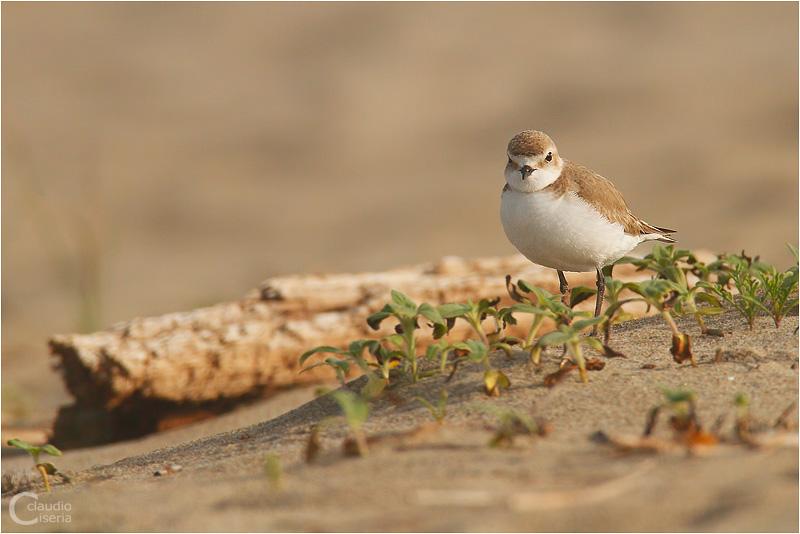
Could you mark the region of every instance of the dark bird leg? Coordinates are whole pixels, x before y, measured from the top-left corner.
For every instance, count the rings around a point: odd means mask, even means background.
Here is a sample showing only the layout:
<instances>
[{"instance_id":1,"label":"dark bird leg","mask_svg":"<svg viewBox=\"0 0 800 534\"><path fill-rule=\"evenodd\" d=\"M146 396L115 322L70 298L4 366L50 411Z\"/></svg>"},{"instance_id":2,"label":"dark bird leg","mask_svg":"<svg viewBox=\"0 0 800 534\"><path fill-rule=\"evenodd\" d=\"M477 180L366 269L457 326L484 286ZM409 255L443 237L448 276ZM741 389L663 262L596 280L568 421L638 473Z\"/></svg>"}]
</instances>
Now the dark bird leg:
<instances>
[{"instance_id":1,"label":"dark bird leg","mask_svg":"<svg viewBox=\"0 0 800 534\"><path fill-rule=\"evenodd\" d=\"M569 285L564 275L563 271L557 270L558 275L560 283L560 291L563 296L562 300L564 304L569 305L569 300L568 295L570 290Z\"/></svg>"},{"instance_id":2,"label":"dark bird leg","mask_svg":"<svg viewBox=\"0 0 800 534\"><path fill-rule=\"evenodd\" d=\"M605 277L601 270L598 268L596 269L597 275L597 280L596 284L597 288L597 297L594 316L596 317L599 316L602 307L604 295L605 287Z\"/></svg>"},{"instance_id":3,"label":"dark bird leg","mask_svg":"<svg viewBox=\"0 0 800 534\"><path fill-rule=\"evenodd\" d=\"M594 316L597 318L600 314L603 302L605 287L605 277L600 268L596 268L597 278L596 284L597 288L596 303ZM595 336L597 332L597 325L595 325L592 332L592 336Z\"/></svg>"}]
</instances>

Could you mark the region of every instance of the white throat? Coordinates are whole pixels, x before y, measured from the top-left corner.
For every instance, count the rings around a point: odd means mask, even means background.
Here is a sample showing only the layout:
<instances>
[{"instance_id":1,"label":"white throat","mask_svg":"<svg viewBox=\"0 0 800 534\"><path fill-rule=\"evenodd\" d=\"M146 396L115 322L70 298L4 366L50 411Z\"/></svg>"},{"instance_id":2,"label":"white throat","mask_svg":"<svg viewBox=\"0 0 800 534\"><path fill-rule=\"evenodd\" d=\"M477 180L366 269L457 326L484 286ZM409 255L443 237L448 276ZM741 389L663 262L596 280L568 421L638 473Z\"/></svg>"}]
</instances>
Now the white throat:
<instances>
[{"instance_id":1,"label":"white throat","mask_svg":"<svg viewBox=\"0 0 800 534\"><path fill-rule=\"evenodd\" d=\"M550 165L538 168L532 164L531 167L536 169L524 179L522 173L518 170L507 167L505 173L505 179L509 187L513 190L521 192L530 193L535 192L547 187L558 179L563 167L560 160L558 165Z\"/></svg>"}]
</instances>

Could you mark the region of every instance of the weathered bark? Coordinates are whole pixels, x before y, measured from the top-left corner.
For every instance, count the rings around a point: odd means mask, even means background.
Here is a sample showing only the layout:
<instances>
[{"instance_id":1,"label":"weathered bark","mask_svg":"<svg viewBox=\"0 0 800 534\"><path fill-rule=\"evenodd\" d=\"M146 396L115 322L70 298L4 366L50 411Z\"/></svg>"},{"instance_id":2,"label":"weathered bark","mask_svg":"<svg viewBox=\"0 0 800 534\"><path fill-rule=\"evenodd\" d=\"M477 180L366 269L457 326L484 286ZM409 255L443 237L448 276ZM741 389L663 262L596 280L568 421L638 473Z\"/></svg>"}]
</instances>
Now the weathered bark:
<instances>
[{"instance_id":1,"label":"weathered bark","mask_svg":"<svg viewBox=\"0 0 800 534\"><path fill-rule=\"evenodd\" d=\"M394 324L387 320L379 332L372 331L364 320L390 299L390 289L397 289L417 301L435 304L502 297L501 305L510 305L505 286L506 273L556 292L559 288L555 272L532 264L520 256L468 260L446 258L439 262L374 273L326 275L295 275L268 279L241 300L190 311L149 318L139 318L115 325L106 331L85 335L56 335L50 341L50 349L77 404L64 411L64 419L57 426L63 433L85 414L135 414L135 418L148 419L142 412L151 412L152 427L164 426L164 418L176 417L174 407L180 406L181 417L194 410L213 413L221 406L229 406L238 399L254 398L275 389L334 379L332 372L324 367L299 375L298 357L305 351L322 344L345 348L352 340L378 337L392 331ZM571 285L594 285L594 273L575 273L570 276ZM468 326L460 320L450 339L468 336ZM628 266L619 266L614 275L629 278L634 271ZM520 324L517 335L526 327Z\"/></svg>"}]
</instances>

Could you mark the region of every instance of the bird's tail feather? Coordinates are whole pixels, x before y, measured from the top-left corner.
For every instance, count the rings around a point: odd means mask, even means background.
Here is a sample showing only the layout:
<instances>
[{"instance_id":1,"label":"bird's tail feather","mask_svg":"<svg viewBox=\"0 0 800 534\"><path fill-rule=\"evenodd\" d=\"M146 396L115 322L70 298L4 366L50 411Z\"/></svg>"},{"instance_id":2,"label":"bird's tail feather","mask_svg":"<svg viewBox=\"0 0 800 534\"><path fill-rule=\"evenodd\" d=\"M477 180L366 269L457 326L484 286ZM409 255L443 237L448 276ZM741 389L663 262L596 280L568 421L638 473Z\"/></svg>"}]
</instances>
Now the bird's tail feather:
<instances>
[{"instance_id":1,"label":"bird's tail feather","mask_svg":"<svg viewBox=\"0 0 800 534\"><path fill-rule=\"evenodd\" d=\"M645 240L655 240L670 243L674 243L677 241L668 234L676 233L676 230L653 226L641 220L640 229Z\"/></svg>"}]
</instances>

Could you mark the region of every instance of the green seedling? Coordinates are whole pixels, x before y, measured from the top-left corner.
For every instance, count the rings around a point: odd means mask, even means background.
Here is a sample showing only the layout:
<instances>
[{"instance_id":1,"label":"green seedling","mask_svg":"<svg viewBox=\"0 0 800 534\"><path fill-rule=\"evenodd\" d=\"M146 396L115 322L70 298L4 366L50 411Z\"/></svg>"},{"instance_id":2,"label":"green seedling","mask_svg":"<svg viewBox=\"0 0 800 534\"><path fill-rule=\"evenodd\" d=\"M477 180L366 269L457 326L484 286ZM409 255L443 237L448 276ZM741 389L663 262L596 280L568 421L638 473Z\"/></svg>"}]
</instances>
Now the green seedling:
<instances>
[{"instance_id":1,"label":"green seedling","mask_svg":"<svg viewBox=\"0 0 800 534\"><path fill-rule=\"evenodd\" d=\"M732 282L739 294L739 298L729 291L725 285L720 283L699 282L699 286L727 302L743 316L752 330L758 313L762 306L757 295L761 285L758 279L753 276L753 271L745 263L733 263L730 270L729 282Z\"/></svg>"},{"instance_id":2,"label":"green seedling","mask_svg":"<svg viewBox=\"0 0 800 534\"><path fill-rule=\"evenodd\" d=\"M39 446L35 446L19 439L11 439L7 442L10 447L19 448L28 452L32 457L35 467L41 474L45 484L46 492L51 492L48 475L54 475L58 472L54 464L48 462L44 463L40 462L40 457L42 453L48 454L54 456L61 456L62 452L54 446L50 444Z\"/></svg>"},{"instance_id":3,"label":"green seedling","mask_svg":"<svg viewBox=\"0 0 800 534\"><path fill-rule=\"evenodd\" d=\"M679 331L674 321L670 310L680 296L679 290L673 281L658 279L648 280L638 283L627 283L626 287L639 294L648 305L656 308L660 313L671 329L673 334L671 353L674 359L678 363L689 360L694 367L698 366L691 350L691 340L689 335Z\"/></svg>"},{"instance_id":4,"label":"green seedling","mask_svg":"<svg viewBox=\"0 0 800 534\"><path fill-rule=\"evenodd\" d=\"M714 294L726 301L743 316L752 330L759 311L763 310L771 317L778 329L781 320L797 303L797 298L791 298L798 288L798 280L797 249L788 243L787 246L795 257L795 265L786 271L780 272L773 266L759 261L744 254L738 255L725 255L720 258L728 275L725 279L716 283L704 281L698 284L709 292ZM732 284L740 294L738 299L727 288Z\"/></svg>"},{"instance_id":5,"label":"green seedling","mask_svg":"<svg viewBox=\"0 0 800 534\"><path fill-rule=\"evenodd\" d=\"M448 321L460 318L466 321L472 328L479 338L453 343L450 347L463 357L471 361L484 365L486 370L484 375L485 389L486 393L491 396L499 396L501 390L510 386L510 382L506 374L492 368L489 359L490 352L494 350L503 350L508 357L512 356L511 342L516 344L516 340L509 340L503 337L500 322L504 315L494 307L500 299L482 299L476 303L468 299L467 304L458 303L448 304L438 307L442 315ZM482 325L483 320L488 317L492 317L495 322L495 331L487 335ZM462 360L457 360L448 381L454 376L458 363Z\"/></svg>"},{"instance_id":6,"label":"green seedling","mask_svg":"<svg viewBox=\"0 0 800 534\"><path fill-rule=\"evenodd\" d=\"M363 394L357 394L347 390L333 390L323 387L318 387L315 392L318 397L329 395L342 411L342 415L324 418L313 425L310 430L305 452L306 463L312 463L321 449L321 432L325 427L336 424L341 424L342 420L348 427L353 440L345 440L345 449L359 455L364 456L368 453L368 446L367 439L361 427L366 420L369 414L368 398ZM349 442L353 444L351 449Z\"/></svg>"},{"instance_id":7,"label":"green seedling","mask_svg":"<svg viewBox=\"0 0 800 534\"><path fill-rule=\"evenodd\" d=\"M535 423L531 417L517 410L489 405L478 404L473 406L473 408L482 412L495 416L499 423L499 426L488 444L492 448L504 445L511 446L516 435L544 436L546 432L546 426L540 426Z\"/></svg>"},{"instance_id":8,"label":"green seedling","mask_svg":"<svg viewBox=\"0 0 800 534\"><path fill-rule=\"evenodd\" d=\"M676 439L686 444L690 449L698 445L715 445L718 441L717 437L703 430L696 415L695 402L696 398L693 392L685 390L677 390L661 389L666 401L654 407L650 410L644 436L651 436L656 424L657 418L660 412L667 410L672 414L669 420L670 425L674 432Z\"/></svg>"},{"instance_id":9,"label":"green seedling","mask_svg":"<svg viewBox=\"0 0 800 534\"><path fill-rule=\"evenodd\" d=\"M656 242L654 244L651 252L642 258L623 257L614 264L621 264L628 263L637 266L637 271L649 270L654 272L664 279L676 280L682 277L677 271L683 272L682 278L685 278L685 274L694 270L696 265L702 264L691 251L684 249L677 249L672 245L665 246Z\"/></svg>"},{"instance_id":10,"label":"green seedling","mask_svg":"<svg viewBox=\"0 0 800 534\"><path fill-rule=\"evenodd\" d=\"M448 362L448 357L453 346L446 342L447 341L443 339L438 342L429 345L426 351L426 359L430 361L439 360L440 364L439 372L443 374L445 371L446 366Z\"/></svg>"},{"instance_id":11,"label":"green seedling","mask_svg":"<svg viewBox=\"0 0 800 534\"><path fill-rule=\"evenodd\" d=\"M366 420L369 414L369 408L367 402L363 397L347 391L341 390L336 390L329 393L333 399L341 408L345 420L350 429L353 438L356 444L359 455L364 456L368 453L368 449L366 437L361 427Z\"/></svg>"},{"instance_id":12,"label":"green seedling","mask_svg":"<svg viewBox=\"0 0 800 534\"><path fill-rule=\"evenodd\" d=\"M417 339L414 331L419 328L418 320L420 316L432 322L434 339L439 339L447 333L449 327L440 311L442 307L436 308L426 302L417 306L415 302L401 292L393 290L391 291L392 301L388 303L378 312L367 318L367 323L372 329L377 330L385 319L392 317L398 320L396 331L398 339L391 336L387 338L399 346L399 352L403 362L403 371L408 375L412 382L416 382L420 378L417 354Z\"/></svg>"},{"instance_id":13,"label":"green seedling","mask_svg":"<svg viewBox=\"0 0 800 534\"><path fill-rule=\"evenodd\" d=\"M446 404L448 396L446 389L443 389L439 400L436 406L435 406L420 396L415 398L426 407L430 411L432 416L437 423L442 423L446 414Z\"/></svg>"},{"instance_id":14,"label":"green seedling","mask_svg":"<svg viewBox=\"0 0 800 534\"><path fill-rule=\"evenodd\" d=\"M717 299L708 293L700 292L701 286L689 284L686 273L701 273L701 276L707 277L713 272L718 272L723 263L713 268L706 268L691 251L683 249L675 249L673 245L665 246L655 242L652 252L641 259L625 258L616 263L630 263L637 266L639 270L647 269L657 274L658 279L670 280L673 284L671 289L675 292L674 301L672 305L673 313L677 315L692 314L699 325L703 335L722 335L721 331L707 328L703 316L720 314L726 312ZM698 308L698 300L710 305L702 308Z\"/></svg>"},{"instance_id":15,"label":"green seedling","mask_svg":"<svg viewBox=\"0 0 800 534\"><path fill-rule=\"evenodd\" d=\"M336 372L337 378L341 386L346 385L346 375L350 370L350 362L346 359L342 359L333 357L329 357L322 362L317 363L301 370L300 374L301 374L314 368L326 365L332 368ZM304 361L301 356L301 366ZM328 347L319 347L320 350ZM305 356L307 353L302 356Z\"/></svg>"},{"instance_id":16,"label":"green seedling","mask_svg":"<svg viewBox=\"0 0 800 534\"><path fill-rule=\"evenodd\" d=\"M518 303L500 311L500 319L507 324L518 324L514 314L530 314L534 316L533 321L522 344L523 350L529 351L532 362L536 365L540 364L538 356L540 352L535 350L535 337L545 319L550 319L556 324L568 324L574 314L570 307L563 303L560 295L553 295L546 291L519 279L516 285L511 282L511 277L506 275L506 286L511 298Z\"/></svg>"},{"instance_id":17,"label":"green seedling","mask_svg":"<svg viewBox=\"0 0 800 534\"><path fill-rule=\"evenodd\" d=\"M536 342L532 350L532 360L538 362L541 354L545 347L555 345L565 345L571 359L580 371L581 379L585 383L588 379L586 374L587 368L586 363L581 345L588 344L606 356L618 356L619 354L611 350L596 339L590 336L584 335L590 329L607 321L607 316L603 315L596 317L580 318L576 313L576 319L569 324L559 324L557 330L547 333ZM572 368L567 368L567 371L560 371L556 380ZM590 314L586 312L580 312L583 317ZM555 383L546 379L546 383Z\"/></svg>"},{"instance_id":18,"label":"green seedling","mask_svg":"<svg viewBox=\"0 0 800 534\"><path fill-rule=\"evenodd\" d=\"M774 321L776 328L779 328L781 319L798 303L797 298L790 298L798 290L798 266L795 265L785 272L779 272L772 264L756 270L753 275L759 282L761 287L764 291L763 298L756 300L757 305L767 313ZM798 250L790 246L796 257Z\"/></svg>"},{"instance_id":19,"label":"green seedling","mask_svg":"<svg viewBox=\"0 0 800 534\"><path fill-rule=\"evenodd\" d=\"M492 368L489 359L490 350L493 350L498 343L487 346L483 341L475 339L467 339L466 341L453 343L451 346L459 356L459 359L455 361L453 371L447 380L452 379L460 362L466 360L483 365L485 369L484 378L485 391L488 396L499 396L502 389L510 387L510 381L506 375L500 371Z\"/></svg>"},{"instance_id":20,"label":"green seedling","mask_svg":"<svg viewBox=\"0 0 800 534\"><path fill-rule=\"evenodd\" d=\"M470 300L466 304L460 303L454 303L441 305L438 309L444 319L453 321L459 318L463 319L470 325L481 341L488 348L502 348L510 354L511 350L508 345L499 341L495 341L497 335L501 330L499 326L499 311L494 307L500 299L482 299L476 303ZM496 327L495 332L491 333L492 339L486 333L482 325L483 320L488 316L494 317Z\"/></svg>"},{"instance_id":21,"label":"green seedling","mask_svg":"<svg viewBox=\"0 0 800 534\"><path fill-rule=\"evenodd\" d=\"M750 409L751 401L750 397L746 394L740 394L735 397L734 402L737 414L736 421L736 435L742 442L750 444L752 440L750 433L751 421L749 413Z\"/></svg>"},{"instance_id":22,"label":"green seedling","mask_svg":"<svg viewBox=\"0 0 800 534\"><path fill-rule=\"evenodd\" d=\"M274 486L281 487L283 480L283 470L280 456L276 454L265 454L264 467L265 473Z\"/></svg>"},{"instance_id":23,"label":"green seedling","mask_svg":"<svg viewBox=\"0 0 800 534\"><path fill-rule=\"evenodd\" d=\"M345 374L350 370L350 362L354 363L367 377L367 383L361 393L370 398L380 395L388 383L388 368L385 376L377 376L371 368L379 365L368 362L364 357L364 352L367 348L371 354L378 353L382 347L379 340L359 340L351 343L346 351L332 346L321 346L305 352L299 359L299 364L303 365L310 356L317 353L329 353L347 356L343 359L332 357L303 369L300 374L316 367L326 365L332 367L336 372L340 382L344 385Z\"/></svg>"}]
</instances>

